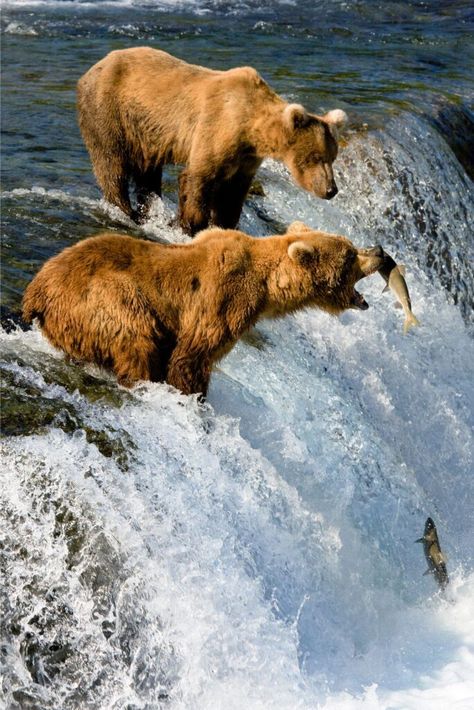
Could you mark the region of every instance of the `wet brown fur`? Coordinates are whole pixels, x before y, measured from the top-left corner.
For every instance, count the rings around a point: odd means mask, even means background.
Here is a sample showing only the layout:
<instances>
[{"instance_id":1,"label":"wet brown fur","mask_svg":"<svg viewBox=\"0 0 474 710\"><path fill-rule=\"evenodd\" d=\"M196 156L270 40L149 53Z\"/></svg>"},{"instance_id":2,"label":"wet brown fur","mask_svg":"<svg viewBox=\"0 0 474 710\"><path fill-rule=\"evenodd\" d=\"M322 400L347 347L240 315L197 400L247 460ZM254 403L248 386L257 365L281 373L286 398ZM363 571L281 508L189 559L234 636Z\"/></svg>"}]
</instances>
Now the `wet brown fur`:
<instances>
[{"instance_id":1,"label":"wet brown fur","mask_svg":"<svg viewBox=\"0 0 474 710\"><path fill-rule=\"evenodd\" d=\"M161 195L162 166L169 163L184 165L179 181L179 223L187 233L193 234L211 224L231 229L237 225L244 200L256 171L266 156L285 161L299 185L326 199L337 191L331 166L337 154L337 128L340 124L328 114L322 117L307 113L302 106L287 103L270 88L252 67L243 67L219 71L189 64L164 52L146 47L112 51L84 74L78 83L78 111L80 128L90 155L95 175L106 199L138 222L146 219L153 193ZM132 209L129 196L129 181L136 183L137 209Z\"/></svg>"},{"instance_id":2,"label":"wet brown fur","mask_svg":"<svg viewBox=\"0 0 474 710\"><path fill-rule=\"evenodd\" d=\"M58 254L47 262L26 289L23 301L23 315L27 323L37 318L45 336L74 360L93 362L113 370L121 383L129 385L138 380L165 381L186 393L206 393L213 363L231 349L242 334L263 317L277 317L307 306L314 306L335 314L351 306L355 282L380 266L380 260L365 256L346 239L311 230L300 223L294 223L285 235L255 239L239 231L211 229L201 233L191 244L165 245L117 234L105 234L84 240Z\"/></svg>"}]
</instances>

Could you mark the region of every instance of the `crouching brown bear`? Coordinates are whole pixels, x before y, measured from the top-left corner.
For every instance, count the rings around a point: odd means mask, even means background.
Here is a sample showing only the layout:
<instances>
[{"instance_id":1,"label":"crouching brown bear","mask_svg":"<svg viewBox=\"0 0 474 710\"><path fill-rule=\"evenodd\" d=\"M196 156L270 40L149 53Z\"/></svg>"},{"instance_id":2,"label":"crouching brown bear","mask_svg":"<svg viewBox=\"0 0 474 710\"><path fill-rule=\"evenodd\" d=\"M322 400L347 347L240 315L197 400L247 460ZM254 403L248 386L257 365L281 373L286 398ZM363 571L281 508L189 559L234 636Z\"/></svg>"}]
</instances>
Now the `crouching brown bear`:
<instances>
[{"instance_id":1,"label":"crouching brown bear","mask_svg":"<svg viewBox=\"0 0 474 710\"><path fill-rule=\"evenodd\" d=\"M358 280L376 271L383 262L381 247L359 250L345 238L314 231L297 222L283 235L255 239L239 231L212 229L202 232L192 243L165 245L116 234L106 234L81 241L48 261L28 286L23 299L23 317L28 323L37 318L42 331L53 344L75 360L93 362L112 370L122 384L130 385L139 380L165 381L186 393L206 393L213 364L233 347L240 336L260 318L280 316L312 305L335 315L350 308L367 309L367 303L354 287Z\"/></svg>"},{"instance_id":2,"label":"crouching brown bear","mask_svg":"<svg viewBox=\"0 0 474 710\"><path fill-rule=\"evenodd\" d=\"M265 156L284 161L299 185L322 198L331 199L337 192L332 166L337 154L337 133L347 119L344 112L336 109L323 116L309 114L300 104L288 104L271 89L253 68L243 67L219 71L189 64L162 51L141 47L113 51L91 68L78 82L78 111L80 128L90 155L95 175L106 199L139 223L146 219L153 193L161 196L162 165L172 163L185 166L179 180L179 202L178 221L183 230L192 235L211 224L225 228L234 228L238 223L244 200L254 175ZM132 209L129 196L129 181L135 182L137 207Z\"/></svg>"}]
</instances>

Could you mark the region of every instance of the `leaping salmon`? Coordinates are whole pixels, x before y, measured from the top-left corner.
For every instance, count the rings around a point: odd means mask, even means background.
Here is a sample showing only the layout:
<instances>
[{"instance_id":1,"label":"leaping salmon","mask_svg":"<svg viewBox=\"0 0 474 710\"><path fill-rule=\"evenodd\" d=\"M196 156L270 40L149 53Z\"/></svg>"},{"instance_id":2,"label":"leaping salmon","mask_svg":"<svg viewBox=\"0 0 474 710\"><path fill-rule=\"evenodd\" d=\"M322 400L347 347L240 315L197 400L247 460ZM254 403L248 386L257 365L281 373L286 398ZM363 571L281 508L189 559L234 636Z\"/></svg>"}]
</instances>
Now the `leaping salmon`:
<instances>
[{"instance_id":1,"label":"leaping salmon","mask_svg":"<svg viewBox=\"0 0 474 710\"><path fill-rule=\"evenodd\" d=\"M441 589L444 590L449 582L446 564L446 560L441 550L436 527L431 517L428 517L425 524L424 535L415 542L419 543L423 543L425 556L428 563L428 568L425 574L433 574Z\"/></svg>"},{"instance_id":2,"label":"leaping salmon","mask_svg":"<svg viewBox=\"0 0 474 710\"><path fill-rule=\"evenodd\" d=\"M405 314L405 319L403 329L405 335L411 327L420 324L418 320L413 313L411 309L411 301L406 282L404 277L405 273L405 266L397 264L391 256L384 252L384 260L382 266L379 270L380 274L386 282L386 285L383 292L391 289L397 298L398 302L403 309Z\"/></svg>"}]
</instances>

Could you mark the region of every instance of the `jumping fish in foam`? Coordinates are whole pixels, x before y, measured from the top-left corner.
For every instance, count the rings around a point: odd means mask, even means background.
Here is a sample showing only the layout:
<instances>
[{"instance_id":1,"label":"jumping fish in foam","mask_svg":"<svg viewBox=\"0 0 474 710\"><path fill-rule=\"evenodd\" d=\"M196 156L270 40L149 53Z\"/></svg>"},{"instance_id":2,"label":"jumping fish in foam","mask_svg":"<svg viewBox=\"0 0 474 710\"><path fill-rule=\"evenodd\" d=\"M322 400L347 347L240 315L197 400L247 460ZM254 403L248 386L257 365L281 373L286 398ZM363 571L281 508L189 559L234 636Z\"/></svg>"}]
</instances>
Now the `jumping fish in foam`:
<instances>
[{"instance_id":1,"label":"jumping fish in foam","mask_svg":"<svg viewBox=\"0 0 474 710\"><path fill-rule=\"evenodd\" d=\"M425 524L424 535L415 542L419 543L423 543L425 556L428 563L428 569L424 574L433 574L441 589L445 589L449 581L446 564L446 560L441 550L436 527L432 519L428 517Z\"/></svg>"},{"instance_id":2,"label":"jumping fish in foam","mask_svg":"<svg viewBox=\"0 0 474 710\"><path fill-rule=\"evenodd\" d=\"M411 307L411 301L406 282L404 277L405 273L405 267L397 264L391 256L384 252L384 261L379 271L380 275L385 279L386 285L383 292L388 290L392 290L398 300L397 306L400 304L404 311L405 315L405 319L403 328L403 332L406 334L411 326L420 325L418 320L412 312Z\"/></svg>"}]
</instances>

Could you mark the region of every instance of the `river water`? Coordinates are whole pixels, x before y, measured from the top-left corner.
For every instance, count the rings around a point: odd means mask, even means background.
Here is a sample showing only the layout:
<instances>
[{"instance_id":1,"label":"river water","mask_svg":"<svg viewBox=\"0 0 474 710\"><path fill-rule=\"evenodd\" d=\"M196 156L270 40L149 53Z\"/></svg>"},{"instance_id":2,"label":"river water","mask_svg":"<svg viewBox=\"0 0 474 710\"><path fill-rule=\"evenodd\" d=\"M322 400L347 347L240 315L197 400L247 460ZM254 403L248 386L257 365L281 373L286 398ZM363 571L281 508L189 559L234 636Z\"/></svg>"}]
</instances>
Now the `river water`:
<instances>
[{"instance_id":1,"label":"river water","mask_svg":"<svg viewBox=\"0 0 474 710\"><path fill-rule=\"evenodd\" d=\"M3 433L0 481L1 673L0 705L14 709L314 709L466 710L474 706L474 486L473 453L474 357L472 308L474 295L473 11L471 2L377 2L373 0L202 2L16 0L2 3L2 327ZM146 44L163 49L192 62L222 68L251 63L288 100L301 102L315 113L342 107L351 118L335 168L340 194L328 204L297 189L282 166L267 160L259 172L265 195L248 197L240 226L251 235L277 233L294 219L348 236L360 247L378 243L407 267L407 279L420 328L402 336L402 317L377 274L363 283L369 311L347 313L337 320L313 310L261 325L215 369L206 406L160 384L142 384L128 392L98 368L68 365L37 331L15 327L23 289L45 259L85 236L107 229L171 241L185 241L183 233L167 226L176 209L176 169L166 171L164 194L141 231L100 197L75 120L75 82L86 69L112 49ZM427 515L434 518L448 562L451 583L443 596L426 570L420 538Z\"/></svg>"}]
</instances>

